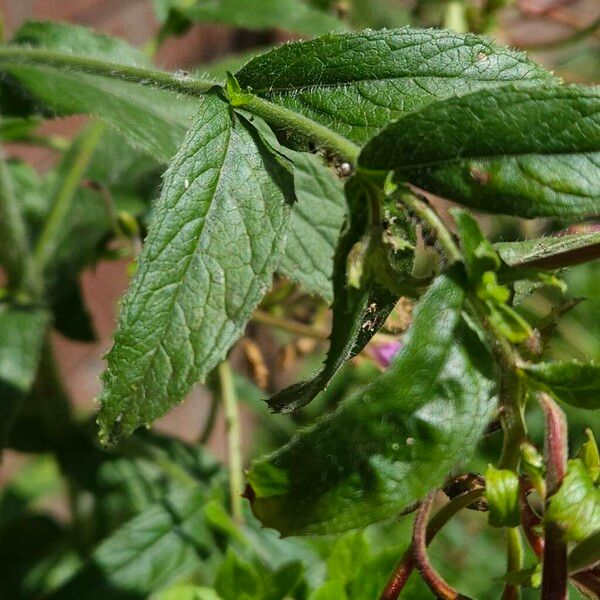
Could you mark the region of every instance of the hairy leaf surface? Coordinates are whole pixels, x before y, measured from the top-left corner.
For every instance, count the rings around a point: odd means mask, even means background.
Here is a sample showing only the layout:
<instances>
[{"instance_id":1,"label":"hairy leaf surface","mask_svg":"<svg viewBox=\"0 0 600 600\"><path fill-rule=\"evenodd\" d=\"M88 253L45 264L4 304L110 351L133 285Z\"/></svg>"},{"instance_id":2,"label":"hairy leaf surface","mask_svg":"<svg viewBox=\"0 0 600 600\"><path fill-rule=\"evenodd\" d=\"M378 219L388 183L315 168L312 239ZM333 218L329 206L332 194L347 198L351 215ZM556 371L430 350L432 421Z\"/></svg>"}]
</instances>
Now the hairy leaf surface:
<instances>
[{"instance_id":1,"label":"hairy leaf surface","mask_svg":"<svg viewBox=\"0 0 600 600\"><path fill-rule=\"evenodd\" d=\"M600 408L600 365L593 363L583 363L576 360L571 361L531 364L524 368L527 375L535 382L547 388L549 392L559 400L576 407L591 410Z\"/></svg>"},{"instance_id":2,"label":"hairy leaf surface","mask_svg":"<svg viewBox=\"0 0 600 600\"><path fill-rule=\"evenodd\" d=\"M367 169L396 170L398 178L411 182L463 204L492 213L505 213L526 217L550 216L583 217L600 213L600 88L577 86L506 86L493 90L484 90L432 104L402 118L388 127L365 146L359 161Z\"/></svg>"},{"instance_id":3,"label":"hairy leaf surface","mask_svg":"<svg viewBox=\"0 0 600 600\"><path fill-rule=\"evenodd\" d=\"M478 340L461 322L460 311L464 296L462 289L449 276L440 276L423 298L412 326L409 343L384 373L370 385L341 403L335 411L299 433L288 445L255 463L248 474L248 493L255 513L265 526L276 528L285 535L333 533L364 526L394 515L438 485L456 464L469 458L494 407L492 375L487 357Z\"/></svg>"},{"instance_id":4,"label":"hairy leaf surface","mask_svg":"<svg viewBox=\"0 0 600 600\"><path fill-rule=\"evenodd\" d=\"M333 173L325 167L317 156L295 152L287 155L293 159L294 173L294 182L297 199L290 216L289 232L284 254L277 270L302 285L307 291L319 294L330 302L333 298L331 279L333 270L333 257L345 214L345 200L342 187Z\"/></svg>"},{"instance_id":5,"label":"hairy leaf surface","mask_svg":"<svg viewBox=\"0 0 600 600\"><path fill-rule=\"evenodd\" d=\"M124 134L129 142L144 149L163 161L167 161L172 157L182 140L191 118L197 110L198 102L192 98L167 91L96 75L92 75L49 66L14 65L2 67L14 77L42 104L41 108L49 109L58 115L93 114ZM52 23L32 23L25 24L15 35L11 43L16 44L102 60L108 62L147 68L151 66L146 57L136 49L119 40L77 26Z\"/></svg>"},{"instance_id":6,"label":"hairy leaf surface","mask_svg":"<svg viewBox=\"0 0 600 600\"><path fill-rule=\"evenodd\" d=\"M600 257L600 232L585 233L559 236L552 236L530 240L511 242L501 242L493 245L504 262L511 267L534 267L544 269L556 269L585 262L591 259Z\"/></svg>"},{"instance_id":7,"label":"hairy leaf surface","mask_svg":"<svg viewBox=\"0 0 600 600\"><path fill-rule=\"evenodd\" d=\"M322 123L358 143L364 143L390 122L409 112L438 99L515 81L547 81L553 79L551 75L527 59L524 54L496 46L486 38L431 29L395 29L323 36L315 40L285 45L252 60L235 75L241 85L251 87L254 92Z\"/></svg>"},{"instance_id":8,"label":"hairy leaf surface","mask_svg":"<svg viewBox=\"0 0 600 600\"><path fill-rule=\"evenodd\" d=\"M109 354L99 422L105 439L111 442L160 416L183 399L194 383L203 379L224 357L227 351L241 334L248 318L269 286L285 242L292 185L288 167L276 162L251 125L241 115L233 115L226 104L214 93L202 98L201 111L165 175L162 193L154 210L153 221L139 260L139 266L123 303L115 337L115 345Z\"/></svg>"}]
</instances>

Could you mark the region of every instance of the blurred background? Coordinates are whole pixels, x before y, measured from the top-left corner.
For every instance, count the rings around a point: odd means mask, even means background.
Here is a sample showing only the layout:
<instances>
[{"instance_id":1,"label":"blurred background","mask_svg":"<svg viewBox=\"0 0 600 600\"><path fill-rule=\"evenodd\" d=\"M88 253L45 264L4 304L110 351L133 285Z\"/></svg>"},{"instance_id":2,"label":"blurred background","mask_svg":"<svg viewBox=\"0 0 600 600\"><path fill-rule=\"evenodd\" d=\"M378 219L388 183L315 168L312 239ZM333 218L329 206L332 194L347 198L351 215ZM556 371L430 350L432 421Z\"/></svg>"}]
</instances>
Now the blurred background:
<instances>
[{"instance_id":1,"label":"blurred background","mask_svg":"<svg viewBox=\"0 0 600 600\"><path fill-rule=\"evenodd\" d=\"M82 25L124 39L137 47L156 49L155 63L168 70L205 71L216 77L244 62L244 55L301 36L284 30L251 30L210 23L178 22L173 0L0 0L5 40L27 20L55 20ZM484 31L501 43L527 50L532 57L568 82L598 82L600 78L600 0L524 0L485 2L495 9L482 17L481 3L474 0L466 12L471 30ZM54 333L52 341L59 368L78 413L91 414L95 409L94 399L100 390L99 374L103 371L103 354L109 349L119 300L127 287L130 258L96 264L82 273L82 291L97 332L97 341L79 344ZM316 369L327 344L315 338L278 332L259 323L251 323L245 339L235 347L232 361L239 372L247 376L247 392L256 406L261 397ZM572 297L587 298L561 319L550 352L553 356L600 359L600 266L598 262L570 269L566 276ZM347 23L351 28L401 26L465 26L453 20L444 0L313 0L312 4ZM199 385L189 399L158 422L156 429L196 443L209 416L211 404L209 390ZM465 574L476 548L463 549L465 533L479 531L478 519L451 525L445 535L454 549L450 559L440 551L438 557L453 578L471 578L470 587L477 591L480 573ZM483 222L492 238L508 240L539 235L562 224L538 220L529 222L483 217ZM55 165L60 155L52 149L8 143L6 150L10 158L23 159L42 174ZM261 441L257 412L244 406L242 439L246 456L255 455L275 440ZM376 362L360 358L331 385L329 396L369 378L379 367ZM328 321L326 307L302 295L295 315L300 322L308 314L321 331L327 331ZM80 130L86 119L71 117L45 122L39 133L69 138ZM0 469L0 485L12 480L28 459L15 451L5 450ZM207 444L219 458L225 457L225 425L220 413ZM526 308L533 317L545 314L550 308L551 292L535 294ZM44 507L66 520L70 510L59 491ZM575 414L571 426L577 439L586 424ZM309 420L330 402L324 397L305 418ZM480 538L480 552L487 553L495 546ZM485 469L488 454L483 450L478 465ZM539 420L532 419L532 431L540 428ZM478 598L487 598L487 592L480 588ZM597 422L587 424L599 434ZM256 0L256 10L260 10L261 0ZM52 471L43 471L51 479Z\"/></svg>"}]
</instances>

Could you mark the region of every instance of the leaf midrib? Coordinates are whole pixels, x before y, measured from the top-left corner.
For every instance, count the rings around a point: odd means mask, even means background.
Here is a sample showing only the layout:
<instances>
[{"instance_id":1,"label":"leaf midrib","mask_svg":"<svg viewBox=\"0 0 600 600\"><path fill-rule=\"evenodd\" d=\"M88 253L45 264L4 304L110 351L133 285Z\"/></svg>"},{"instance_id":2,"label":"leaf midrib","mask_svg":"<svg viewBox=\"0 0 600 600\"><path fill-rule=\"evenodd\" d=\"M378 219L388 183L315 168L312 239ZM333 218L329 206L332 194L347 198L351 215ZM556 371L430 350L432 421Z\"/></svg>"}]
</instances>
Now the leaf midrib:
<instances>
[{"instance_id":1,"label":"leaf midrib","mask_svg":"<svg viewBox=\"0 0 600 600\"><path fill-rule=\"evenodd\" d=\"M436 80L452 80L482 83L487 82L502 85L508 85L518 83L528 84L529 83L534 84L538 82L551 82L553 78L540 76L532 78L521 77L521 78L500 79L492 77L488 79L477 77L466 77L459 75L432 75L428 74L420 75L413 75L407 74L368 79L367 78L353 79L332 83L324 83L304 84L297 86L292 86L274 87L253 89L253 92L259 95L269 96L275 94L291 94L294 92L302 93L307 91L330 90L346 86L370 83L382 83L392 81L400 81L408 79L415 80L421 79Z\"/></svg>"}]
</instances>

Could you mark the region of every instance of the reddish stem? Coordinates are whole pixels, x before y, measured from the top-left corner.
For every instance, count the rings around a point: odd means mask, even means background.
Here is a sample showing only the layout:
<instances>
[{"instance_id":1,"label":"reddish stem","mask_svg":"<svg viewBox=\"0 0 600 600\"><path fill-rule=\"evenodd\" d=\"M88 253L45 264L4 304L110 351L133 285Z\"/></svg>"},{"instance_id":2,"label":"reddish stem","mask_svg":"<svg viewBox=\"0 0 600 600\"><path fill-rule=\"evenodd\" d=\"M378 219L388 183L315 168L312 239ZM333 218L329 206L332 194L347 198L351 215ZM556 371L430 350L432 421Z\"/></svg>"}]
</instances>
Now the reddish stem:
<instances>
[{"instance_id":1,"label":"reddish stem","mask_svg":"<svg viewBox=\"0 0 600 600\"><path fill-rule=\"evenodd\" d=\"M521 522L523 531L528 542L531 548L538 558L543 557L544 547L544 539L534 530L541 525L541 520L533 511L527 499L527 495L532 488L529 483L522 481L520 491Z\"/></svg>"},{"instance_id":2,"label":"reddish stem","mask_svg":"<svg viewBox=\"0 0 600 600\"><path fill-rule=\"evenodd\" d=\"M567 563L567 545L564 539L564 533L559 525L555 523L550 522L544 527L545 539L543 565L542 588L541 600L567 600L568 597L567 592L568 570Z\"/></svg>"},{"instance_id":3,"label":"reddish stem","mask_svg":"<svg viewBox=\"0 0 600 600\"><path fill-rule=\"evenodd\" d=\"M483 484L478 487L467 491L455 497L437 512L427 526L426 535L426 545L429 545L436 535L452 516L462 509L476 501L483 495L484 491ZM387 584L378 600L397 600L416 565L413 552L412 543L397 564L389 579Z\"/></svg>"},{"instance_id":4,"label":"reddish stem","mask_svg":"<svg viewBox=\"0 0 600 600\"><path fill-rule=\"evenodd\" d=\"M413 530L413 556L416 566L425 582L433 593L441 600L468 600L468 598L460 593L447 583L435 569L429 560L426 549L427 543L427 522L433 503L435 492L431 492L426 498L417 512Z\"/></svg>"}]
</instances>

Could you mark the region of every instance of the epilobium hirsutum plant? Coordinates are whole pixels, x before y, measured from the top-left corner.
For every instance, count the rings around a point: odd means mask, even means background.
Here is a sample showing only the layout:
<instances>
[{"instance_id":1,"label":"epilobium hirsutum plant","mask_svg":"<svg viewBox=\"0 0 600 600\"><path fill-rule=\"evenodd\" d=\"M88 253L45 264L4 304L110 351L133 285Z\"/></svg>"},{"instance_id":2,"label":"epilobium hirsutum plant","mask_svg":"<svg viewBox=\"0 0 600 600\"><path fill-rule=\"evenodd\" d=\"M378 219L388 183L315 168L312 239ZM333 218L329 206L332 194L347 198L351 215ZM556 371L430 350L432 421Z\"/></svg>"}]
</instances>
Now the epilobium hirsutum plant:
<instances>
[{"instance_id":1,"label":"epilobium hirsutum plant","mask_svg":"<svg viewBox=\"0 0 600 600\"><path fill-rule=\"evenodd\" d=\"M436 598L467 598L434 568L426 547L452 516L466 508L489 513L489 527L504 531L507 565L478 587L482 597L517 598L524 589L539 587L542 599L566 599L569 581L587 597L600 598L600 461L594 435L568 457L567 427L561 404L583 411L600 410L600 364L575 360L549 361L545 352L558 318L573 306L558 270L600 257L600 234L591 227L522 241L491 243L472 212L549 219L555 231L600 215L600 88L564 84L524 55L474 35L409 28L329 34L271 49L220 81L155 70L146 56L121 42L79 28L47 23L28 23L0 50L2 133L5 140L31 138L40 115L85 113L96 118L67 149L61 165L43 181L23 164L1 162L0 256L8 280L0 313L0 371L5 445L53 452L73 491L75 518L93 524L80 534L81 553L56 549L53 559L63 570L46 579L51 563L36 563L19 594L63 598L141 598L187 581L161 598L294 598L299 599L398 598L414 570ZM332 305L328 354L318 372L265 400L275 414L263 417L278 433L281 446L254 461L241 479L236 397L257 396L232 372L226 356L253 319L309 336L316 328L281 318L291 291L284 278ZM104 451L96 447L86 427L69 413L45 340L51 326L75 339L92 339L93 331L79 291L76 273L91 263L131 249L148 228L120 313L102 384L97 422ZM222 400L229 427L230 482L200 448L139 430L182 402L194 384L207 381ZM398 351L390 363L344 395L339 374L353 357L378 355L365 349L374 337ZM374 557L359 531L383 521L388 553ZM527 300L536 290L554 288L555 305L542 317L526 312ZM529 437L525 414L538 404L544 416L544 449ZM415 307L401 345L390 322L399 304ZM147 211L155 177L167 162L158 198ZM452 200L457 206L440 216L432 194ZM431 597L413 576L406 598ZM324 565L310 536L336 534L319 542L329 557ZM316 9L306 9L299 31L309 28ZM262 525L294 539L277 539L250 516L249 507ZM469 464L481 443L487 444L486 457ZM135 499L130 488L138 480L148 488ZM92 493L92 510L79 498L82 491ZM312 413L302 409L316 400L321 409ZM501 449L488 441L502 436Z\"/></svg>"}]
</instances>

